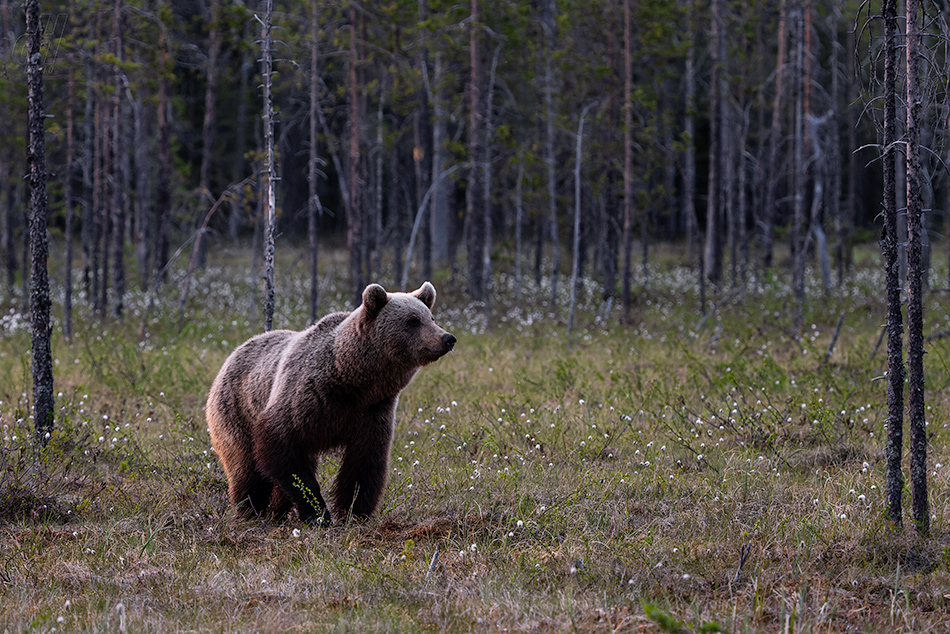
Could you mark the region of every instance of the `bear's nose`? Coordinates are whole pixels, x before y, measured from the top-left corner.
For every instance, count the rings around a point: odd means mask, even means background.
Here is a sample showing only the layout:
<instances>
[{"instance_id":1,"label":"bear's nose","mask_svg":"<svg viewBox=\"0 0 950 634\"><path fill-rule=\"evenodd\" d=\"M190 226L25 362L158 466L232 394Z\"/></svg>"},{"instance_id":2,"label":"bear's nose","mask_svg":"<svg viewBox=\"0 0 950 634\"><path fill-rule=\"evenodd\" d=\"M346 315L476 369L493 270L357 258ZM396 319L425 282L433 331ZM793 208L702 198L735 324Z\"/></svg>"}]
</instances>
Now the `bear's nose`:
<instances>
[{"instance_id":1,"label":"bear's nose","mask_svg":"<svg viewBox=\"0 0 950 634\"><path fill-rule=\"evenodd\" d=\"M449 349L447 350L452 350L457 340L455 336L447 332L442 338L442 343Z\"/></svg>"}]
</instances>

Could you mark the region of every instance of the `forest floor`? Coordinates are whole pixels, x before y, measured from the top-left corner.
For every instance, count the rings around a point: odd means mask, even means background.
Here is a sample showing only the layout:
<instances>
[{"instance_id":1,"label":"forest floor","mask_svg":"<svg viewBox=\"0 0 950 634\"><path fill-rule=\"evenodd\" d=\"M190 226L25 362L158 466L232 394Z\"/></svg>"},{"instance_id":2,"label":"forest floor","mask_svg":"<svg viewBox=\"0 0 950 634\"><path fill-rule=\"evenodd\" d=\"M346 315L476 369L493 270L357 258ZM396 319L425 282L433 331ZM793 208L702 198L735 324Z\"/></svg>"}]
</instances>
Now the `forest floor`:
<instances>
[{"instance_id":1,"label":"forest floor","mask_svg":"<svg viewBox=\"0 0 950 634\"><path fill-rule=\"evenodd\" d=\"M659 257L646 287L637 284L634 309L624 322L616 305L604 319L596 284L582 285L576 332L567 338L567 282L562 277L555 306L548 285L527 281L519 311L511 277L498 274L490 328L448 272L437 276L436 321L459 337L455 352L421 371L400 399L390 478L380 512L369 521L317 529L291 518L277 525L236 519L227 503L225 477L210 447L202 406L212 379L230 350L261 328L246 260L235 254L215 261L196 278L180 330L177 326L178 283L170 283L151 313L144 296L130 292L124 320L94 318L79 298L72 341L55 337L56 433L41 452L31 440L27 395L31 386L28 322L8 296L0 322L0 623L3 632L693 632L945 632L950 603L949 337L927 343L926 369L932 535L916 537L905 492L905 529L892 530L883 517L886 343L875 352L885 312L883 272L871 246L843 285L826 292L811 274L801 333L794 330L795 303L784 271L739 293L724 289L717 313L701 317L695 274ZM308 284L302 259L285 254L278 264L276 327L304 327ZM950 329L950 293L925 296L925 335ZM346 287L331 277L324 287L321 312L343 308ZM322 463L320 482L331 481L336 458ZM840 336L826 359L841 314Z\"/></svg>"}]
</instances>

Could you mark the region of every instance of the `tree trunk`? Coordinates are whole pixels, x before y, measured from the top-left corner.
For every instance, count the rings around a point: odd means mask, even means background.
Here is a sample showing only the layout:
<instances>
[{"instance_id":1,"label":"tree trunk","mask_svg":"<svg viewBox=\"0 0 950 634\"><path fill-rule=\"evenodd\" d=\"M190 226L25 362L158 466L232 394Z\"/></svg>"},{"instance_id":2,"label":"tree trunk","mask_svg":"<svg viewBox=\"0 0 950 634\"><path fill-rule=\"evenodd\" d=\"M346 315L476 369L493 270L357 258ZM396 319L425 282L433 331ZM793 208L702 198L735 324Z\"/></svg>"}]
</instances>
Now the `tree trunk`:
<instances>
[{"instance_id":1,"label":"tree trunk","mask_svg":"<svg viewBox=\"0 0 950 634\"><path fill-rule=\"evenodd\" d=\"M0 226L0 251L2 255L8 290L12 294L16 282L15 273L17 265L14 244L15 217L10 193L9 180L11 171L9 158L6 152L0 152ZM0 63L7 67L10 61L9 57L8 34L10 28L9 17L9 0L0 0ZM4 117L4 121L0 125L0 134L5 138L9 138L8 124L8 117Z\"/></svg>"},{"instance_id":2,"label":"tree trunk","mask_svg":"<svg viewBox=\"0 0 950 634\"><path fill-rule=\"evenodd\" d=\"M115 47L114 54L117 60L114 79L113 112L111 140L112 144L112 196L111 207L112 213L113 289L112 315L121 319L123 313L123 303L125 291L125 269L124 264L125 230L126 218L123 187L125 181L121 122L123 85L123 76L121 66L123 55L121 20L122 0L116 0L114 7L113 36Z\"/></svg>"},{"instance_id":3,"label":"tree trunk","mask_svg":"<svg viewBox=\"0 0 950 634\"><path fill-rule=\"evenodd\" d=\"M415 63L423 80L417 93L416 107L413 113L413 159L415 182L415 204L417 208L429 187L432 157L432 152L429 146L432 140L429 131L429 109L431 86L428 76L428 55L423 35L424 31L420 30L420 40L417 46ZM432 280L433 265L432 238L430 227L431 213L423 215L421 231L422 245L420 249L422 260L422 277L427 280ZM418 0L418 18L420 25L428 19L427 0ZM409 267L413 263L406 261L403 266Z\"/></svg>"},{"instance_id":4,"label":"tree trunk","mask_svg":"<svg viewBox=\"0 0 950 634\"><path fill-rule=\"evenodd\" d=\"M792 185L793 206L792 229L790 235L790 250L793 261L793 290L795 301L794 331L796 336L800 335L804 316L805 289L804 284L805 259L804 212L805 198L804 189L806 185L804 154L804 125L806 88L808 83L805 73L805 24L804 15L800 10L796 10L792 19L795 36L795 60L793 73L795 90L794 115Z\"/></svg>"},{"instance_id":5,"label":"tree trunk","mask_svg":"<svg viewBox=\"0 0 950 634\"><path fill-rule=\"evenodd\" d=\"M139 273L139 284L142 290L147 290L149 286L149 266L152 250L151 237L154 231L154 220L148 212L151 195L151 185L149 176L151 171L148 167L151 155L149 143L150 137L146 131L145 111L140 95L133 104L133 139L135 168L134 172L135 204L134 208L135 250Z\"/></svg>"},{"instance_id":6,"label":"tree trunk","mask_svg":"<svg viewBox=\"0 0 950 634\"><path fill-rule=\"evenodd\" d=\"M95 161L94 104L94 67L91 61L87 60L86 67L86 89L83 120L83 158L82 162L83 182L83 193L81 219L80 237L83 260L83 270L82 274L83 288L87 297L93 296L93 244L95 209L94 203L95 193L95 180L94 173L96 169Z\"/></svg>"},{"instance_id":7,"label":"tree trunk","mask_svg":"<svg viewBox=\"0 0 950 634\"><path fill-rule=\"evenodd\" d=\"M48 273L47 212L46 172L44 126L42 33L38 0L26 0L28 105L30 186L31 191L30 238L31 242L30 295L34 421L36 433L42 444L46 443L53 428L54 416L54 391L51 346L50 301Z\"/></svg>"},{"instance_id":8,"label":"tree trunk","mask_svg":"<svg viewBox=\"0 0 950 634\"><path fill-rule=\"evenodd\" d=\"M556 306L558 273L560 268L560 247L557 214L555 161L554 152L554 120L553 101L554 79L551 63L554 52L554 40L556 24L556 9L554 0L541 0L541 17L544 34L544 57L545 61L544 78L545 124L545 146L544 153L547 175L548 208L552 246L551 289L550 301L552 307Z\"/></svg>"},{"instance_id":9,"label":"tree trunk","mask_svg":"<svg viewBox=\"0 0 950 634\"><path fill-rule=\"evenodd\" d=\"M516 304L520 315L523 304L523 296L522 292L523 284L522 262L523 246L523 191L524 169L524 153L522 149L519 153L518 172L516 183L515 202L515 241L514 270L516 293Z\"/></svg>"},{"instance_id":10,"label":"tree trunk","mask_svg":"<svg viewBox=\"0 0 950 634\"><path fill-rule=\"evenodd\" d=\"M839 110L841 106L840 89L840 57L841 47L838 34L838 28L841 21L841 9L836 3L832 8L831 30L832 34L830 63L831 71L831 83L830 98L831 104L830 127L832 131L828 157L830 168L830 180L828 202L829 206L828 213L834 223L835 241L834 256L837 267L838 286L843 283L844 225L841 206L842 178ZM849 101L845 108L851 106Z\"/></svg>"},{"instance_id":11,"label":"tree trunk","mask_svg":"<svg viewBox=\"0 0 950 634\"><path fill-rule=\"evenodd\" d=\"M218 81L218 62L222 40L219 23L219 0L211 0L209 12L209 45L205 71L206 81L204 100L204 115L202 127L202 158L200 167L199 200L206 200L210 206L214 203L215 197L211 190L211 172L216 121L216 104ZM203 218L207 211L199 206L200 210L196 219L198 223L196 239L197 267L205 268L207 259L207 239L206 230L203 226Z\"/></svg>"},{"instance_id":12,"label":"tree trunk","mask_svg":"<svg viewBox=\"0 0 950 634\"><path fill-rule=\"evenodd\" d=\"M347 217L347 244L349 255L349 267L351 290L351 296L355 306L361 304L361 295L366 282L363 265L365 239L363 217L363 206L360 193L359 173L360 169L359 130L359 88L357 76L358 60L356 42L357 13L354 0L349 7L350 34L349 67L349 162L348 166L349 206Z\"/></svg>"},{"instance_id":13,"label":"tree trunk","mask_svg":"<svg viewBox=\"0 0 950 634\"><path fill-rule=\"evenodd\" d=\"M231 182L238 182L246 176L245 167L246 135L248 115L248 97L251 71L253 65L251 59L250 47L244 46L241 50L238 85L238 99L236 107L236 125L235 142L236 150L232 159L231 169L232 173ZM237 240L242 223L247 215L248 206L241 200L232 206L227 229L233 242ZM244 41L250 40L248 20L244 27Z\"/></svg>"},{"instance_id":14,"label":"tree trunk","mask_svg":"<svg viewBox=\"0 0 950 634\"><path fill-rule=\"evenodd\" d=\"M64 283L63 300L63 335L69 341L72 336L72 283L73 259L74 204L73 180L75 141L75 75L72 69L74 60L70 54L67 62L70 68L67 83L66 144L66 165L64 187L65 225L64 229L65 257L63 279Z\"/></svg>"},{"instance_id":15,"label":"tree trunk","mask_svg":"<svg viewBox=\"0 0 950 634\"><path fill-rule=\"evenodd\" d=\"M631 261L633 212L633 155L632 70L632 41L630 7L630 0L624 0L623 10L624 30L624 73L623 130L624 140L623 197L623 220L622 251L623 255L622 274L622 295L621 299L625 318L629 315L632 299Z\"/></svg>"},{"instance_id":16,"label":"tree trunk","mask_svg":"<svg viewBox=\"0 0 950 634\"><path fill-rule=\"evenodd\" d=\"M908 236L908 299L907 318L908 340L908 412L910 436L910 475L912 491L912 513L915 526L919 535L928 536L930 529L930 517L927 487L927 443L925 413L923 354L922 257L922 205L920 167L920 150L921 98L919 73L920 7L919 0L907 0L906 5L906 143L906 164Z\"/></svg>"},{"instance_id":17,"label":"tree trunk","mask_svg":"<svg viewBox=\"0 0 950 634\"><path fill-rule=\"evenodd\" d=\"M723 66L725 62L724 0L713 0L711 51L712 77L711 82L710 111L709 183L708 188L705 257L705 273L709 281L715 286L720 283L722 274L723 228L722 182L723 178L723 138L724 96Z\"/></svg>"},{"instance_id":18,"label":"tree trunk","mask_svg":"<svg viewBox=\"0 0 950 634\"><path fill-rule=\"evenodd\" d=\"M310 89L308 184L309 188L308 207L308 253L310 280L309 313L310 324L316 323L318 315L319 289L318 266L318 237L317 233L318 215L321 208L317 189L320 160L317 150L318 140L318 116L317 111L320 107L318 87L319 77L318 57L319 15L319 0L313 0L311 7L311 66Z\"/></svg>"},{"instance_id":19,"label":"tree trunk","mask_svg":"<svg viewBox=\"0 0 950 634\"><path fill-rule=\"evenodd\" d=\"M491 193L492 189L492 161L491 150L494 133L492 114L496 73L502 45L498 44L495 50L489 75L486 98L484 105L484 135L482 151L483 155L483 171L481 199L484 208L483 221L483 241L480 257L482 269L483 297L483 306L486 329L490 324L491 277L492 273L491 259L492 237Z\"/></svg>"},{"instance_id":20,"label":"tree trunk","mask_svg":"<svg viewBox=\"0 0 950 634\"><path fill-rule=\"evenodd\" d=\"M574 207L572 252L573 258L570 285L570 303L567 334L568 338L572 336L574 325L580 256L581 218L581 177L582 143L585 118L591 106L589 103L583 110L580 116L576 138L574 180Z\"/></svg>"},{"instance_id":21,"label":"tree trunk","mask_svg":"<svg viewBox=\"0 0 950 634\"><path fill-rule=\"evenodd\" d=\"M153 283L156 287L166 279L166 268L169 256L169 245L168 234L171 212L171 180L172 176L171 133L169 117L172 64L169 43L165 40L159 53L158 103L157 126L157 153L158 157L155 210L155 241L152 256Z\"/></svg>"},{"instance_id":22,"label":"tree trunk","mask_svg":"<svg viewBox=\"0 0 950 634\"><path fill-rule=\"evenodd\" d=\"M763 269L768 269L772 267L774 255L774 221L777 204L776 199L776 189L779 176L782 172L780 164L780 149L782 145L782 133L781 124L782 112L785 96L785 71L788 43L788 0L781 0L781 4L778 31L778 53L775 77L775 93L773 102L771 126L768 142L768 162L766 170L765 192L760 227L762 237Z\"/></svg>"},{"instance_id":23,"label":"tree trunk","mask_svg":"<svg viewBox=\"0 0 950 634\"><path fill-rule=\"evenodd\" d=\"M694 34L696 9L695 0L687 0L689 25L684 78L684 122L683 137L685 145L683 163L683 213L686 232L686 243L689 266L693 264L692 256L695 252L698 256L699 233L694 201L696 172L695 133L695 71L694 58L695 38ZM703 275L701 269L698 274Z\"/></svg>"},{"instance_id":24,"label":"tree trunk","mask_svg":"<svg viewBox=\"0 0 950 634\"><path fill-rule=\"evenodd\" d=\"M385 168L384 170L385 139L384 130L385 126L384 113L387 77L383 65L377 65L377 71L379 94L377 105L376 142L374 184L375 200L371 210L371 222L367 223L367 245L368 249L367 268L370 280L378 280L381 274L381 243L383 239L383 217ZM398 192L391 192L391 196L397 196Z\"/></svg>"},{"instance_id":25,"label":"tree trunk","mask_svg":"<svg viewBox=\"0 0 950 634\"><path fill-rule=\"evenodd\" d=\"M271 31L273 7L273 0L264 0L262 34L262 67L264 143L265 149L263 208L265 225L264 232L263 263L264 293L264 331L273 330L273 317L275 305L274 270L276 207L275 185L276 177L274 142L274 115L272 101L272 38Z\"/></svg>"},{"instance_id":26,"label":"tree trunk","mask_svg":"<svg viewBox=\"0 0 950 634\"><path fill-rule=\"evenodd\" d=\"M470 27L470 78L468 90L469 104L469 152L471 164L470 174L466 190L466 247L468 263L469 297L477 302L485 300L485 284L481 259L485 241L484 231L485 225L484 216L487 212L483 198L483 133L484 121L482 99L482 83L481 54L479 45L480 23L478 0L471 0Z\"/></svg>"},{"instance_id":27,"label":"tree trunk","mask_svg":"<svg viewBox=\"0 0 950 634\"><path fill-rule=\"evenodd\" d=\"M884 133L883 146L884 150L883 175L884 181L883 202L884 228L881 244L885 260L887 306L887 338L888 352L887 397L888 406L885 486L887 518L892 525L898 527L902 525L902 505L903 476L901 466L903 430L903 385L904 381L903 348L903 319L901 309L901 290L898 251L897 211L895 185L896 177L895 171L896 155L895 148L897 119L896 114L897 34L896 0L883 0L882 9L884 24Z\"/></svg>"},{"instance_id":28,"label":"tree trunk","mask_svg":"<svg viewBox=\"0 0 950 634\"><path fill-rule=\"evenodd\" d=\"M859 163L857 153L852 150L849 154L848 183L848 195L845 207L845 215L842 225L843 234L841 238L842 247L841 268L842 272L850 268L852 261L851 236L855 221L857 204L857 191ZM848 77L846 90L848 105L845 109L846 123L848 130L848 148L858 148L857 127L855 117L857 98L854 63L854 33L849 28L847 44L847 67Z\"/></svg>"},{"instance_id":29,"label":"tree trunk","mask_svg":"<svg viewBox=\"0 0 950 634\"><path fill-rule=\"evenodd\" d=\"M432 102L433 100L432 151L432 186L434 190L431 198L430 237L433 263L443 265L449 261L452 250L450 246L452 222L448 202L447 186L438 178L444 170L447 157L446 143L448 136L448 114L445 108L444 97L442 92L443 72L441 53L436 51L434 60Z\"/></svg>"},{"instance_id":30,"label":"tree trunk","mask_svg":"<svg viewBox=\"0 0 950 634\"><path fill-rule=\"evenodd\" d=\"M735 161L737 173L736 184L737 192L735 201L737 208L735 229L737 237L738 247L736 257L738 258L739 284L745 285L748 273L749 251L749 242L747 233L748 203L747 177L749 168L746 148L750 125L750 103L742 112L741 132L737 144Z\"/></svg>"},{"instance_id":31,"label":"tree trunk","mask_svg":"<svg viewBox=\"0 0 950 634\"><path fill-rule=\"evenodd\" d=\"M104 176L106 167L104 157L106 145L103 140L105 125L103 121L102 104L100 98L96 98L94 106L93 177L92 204L92 224L90 240L91 258L91 298L94 312L100 315L103 310L100 303L101 291L103 286L102 273L102 258L101 239L104 232Z\"/></svg>"}]
</instances>

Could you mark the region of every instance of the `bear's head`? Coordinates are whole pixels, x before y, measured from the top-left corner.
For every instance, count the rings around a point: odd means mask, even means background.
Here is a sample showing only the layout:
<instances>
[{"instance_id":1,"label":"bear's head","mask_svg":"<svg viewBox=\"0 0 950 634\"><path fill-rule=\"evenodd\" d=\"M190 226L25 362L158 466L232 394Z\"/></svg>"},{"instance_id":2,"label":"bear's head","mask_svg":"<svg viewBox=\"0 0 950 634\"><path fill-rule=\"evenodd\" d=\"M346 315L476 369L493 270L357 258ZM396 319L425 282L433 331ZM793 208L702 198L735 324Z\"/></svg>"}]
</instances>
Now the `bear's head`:
<instances>
[{"instance_id":1,"label":"bear's head","mask_svg":"<svg viewBox=\"0 0 950 634\"><path fill-rule=\"evenodd\" d=\"M434 321L431 311L437 293L431 283L426 282L418 289L410 293L388 293L378 284L371 284L363 291L362 304L359 310L359 332L375 341L374 349L389 363L416 368L435 361L452 350L456 342L456 337L438 326Z\"/></svg>"}]
</instances>

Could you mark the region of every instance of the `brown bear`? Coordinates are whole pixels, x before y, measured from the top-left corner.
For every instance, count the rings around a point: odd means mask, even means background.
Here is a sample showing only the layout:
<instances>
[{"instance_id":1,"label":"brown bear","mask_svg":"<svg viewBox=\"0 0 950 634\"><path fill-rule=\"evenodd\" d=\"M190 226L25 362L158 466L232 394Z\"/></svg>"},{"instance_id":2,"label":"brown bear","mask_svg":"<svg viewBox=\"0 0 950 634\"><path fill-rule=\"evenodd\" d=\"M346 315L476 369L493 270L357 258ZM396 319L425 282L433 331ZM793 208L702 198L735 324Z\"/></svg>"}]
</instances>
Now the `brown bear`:
<instances>
[{"instance_id":1,"label":"brown bear","mask_svg":"<svg viewBox=\"0 0 950 634\"><path fill-rule=\"evenodd\" d=\"M354 311L331 313L304 331L277 330L254 336L235 350L224 363L211 388L205 409L212 444L228 478L230 500L244 518L262 514L279 520L295 505L302 520L327 524L332 519L315 476L318 454L340 448L343 456L331 496L333 512L338 518L351 511L356 518L366 518L377 509L387 480L398 396L421 367L435 361L453 349L457 338L434 323L431 310L437 295L433 285L428 282L412 293L387 293L381 285L371 283L363 292L361 306Z\"/></svg>"}]
</instances>

